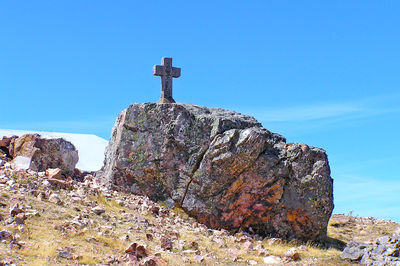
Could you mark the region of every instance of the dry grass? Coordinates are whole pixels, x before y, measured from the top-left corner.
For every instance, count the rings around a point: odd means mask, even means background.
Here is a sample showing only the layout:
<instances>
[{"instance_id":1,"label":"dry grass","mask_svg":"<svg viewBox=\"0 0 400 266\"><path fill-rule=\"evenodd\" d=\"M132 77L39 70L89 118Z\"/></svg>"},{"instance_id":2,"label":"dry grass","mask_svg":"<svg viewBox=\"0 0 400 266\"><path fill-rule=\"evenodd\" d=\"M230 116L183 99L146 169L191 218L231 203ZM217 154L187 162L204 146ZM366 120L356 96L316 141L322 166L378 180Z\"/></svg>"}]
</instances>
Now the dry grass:
<instances>
[{"instance_id":1,"label":"dry grass","mask_svg":"<svg viewBox=\"0 0 400 266\"><path fill-rule=\"evenodd\" d=\"M25 205L39 211L40 216L28 217L23 227L8 225L7 229L11 230L15 236L19 236L20 240L25 242L21 249L12 249L6 241L0 242L0 257L13 259L17 264L40 265L73 264L73 263L86 264L107 263L112 255L123 256L126 248L133 242L144 244L152 254L159 253L160 257L171 265L200 264L193 259L196 255L195 250L191 245L197 243L200 252L207 255L201 265L245 265L251 260L262 264L265 255L260 256L255 249L244 250L242 242L238 241L239 237L227 234L222 234L225 243L222 245L212 240L213 236L209 231L187 226L181 227L176 241L183 241L186 250L193 250L184 252L175 245L172 251L166 252L160 249L160 239L156 237L152 240L146 240L146 233L154 234L154 226L149 229L145 227L135 227L138 220L145 220L151 225L157 224L156 218L150 213L141 214L136 211L120 205L113 199L109 200L102 194L88 197L81 202L73 203L67 200L67 191L57 191L64 200L64 205L59 205L46 201L42 201L30 195L19 196L0 190L2 202L7 202L8 206L0 207L0 214L6 216L10 205L17 201L22 201ZM339 257L341 251L335 247L337 239L346 242L353 240L368 242L373 240L382 235L391 234L399 225L395 223L387 223L347 216L334 215L329 223L328 234L329 238L324 245L312 243L306 243L307 250L299 250L301 261L292 263L319 265L349 265L348 262L342 261ZM271 244L266 240L254 240L253 246L261 245L269 255L282 256L289 248L298 247L302 243L290 242L279 242ZM171 209L170 215L182 219L190 224L194 223L193 219L187 216L180 208ZM71 226L70 221L79 215L90 221L87 225L80 227ZM161 229L167 236L175 228L180 228L177 224L163 224ZM93 205L100 205L107 211L100 216L89 211ZM60 257L60 251L71 248L71 258ZM233 261L232 249L236 252L237 261ZM0 230L7 226L1 225Z\"/></svg>"}]
</instances>

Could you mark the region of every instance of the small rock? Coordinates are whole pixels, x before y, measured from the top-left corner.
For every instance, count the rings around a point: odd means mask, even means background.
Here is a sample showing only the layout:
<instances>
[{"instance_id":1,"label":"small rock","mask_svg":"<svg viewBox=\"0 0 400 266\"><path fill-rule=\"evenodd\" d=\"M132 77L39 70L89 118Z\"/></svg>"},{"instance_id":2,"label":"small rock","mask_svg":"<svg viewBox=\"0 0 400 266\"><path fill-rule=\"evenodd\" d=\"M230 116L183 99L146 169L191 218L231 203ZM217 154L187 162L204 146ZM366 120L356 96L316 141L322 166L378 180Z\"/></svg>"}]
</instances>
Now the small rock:
<instances>
[{"instance_id":1,"label":"small rock","mask_svg":"<svg viewBox=\"0 0 400 266\"><path fill-rule=\"evenodd\" d=\"M267 240L267 244L270 245L277 245L282 243L282 240L279 238L271 238Z\"/></svg>"},{"instance_id":2,"label":"small rock","mask_svg":"<svg viewBox=\"0 0 400 266\"><path fill-rule=\"evenodd\" d=\"M39 192L36 198L40 201L47 199L46 198L46 196L45 192L41 191L42 192Z\"/></svg>"},{"instance_id":3,"label":"small rock","mask_svg":"<svg viewBox=\"0 0 400 266\"><path fill-rule=\"evenodd\" d=\"M146 239L150 241L154 240L153 239L153 235L149 233L146 234Z\"/></svg>"},{"instance_id":4,"label":"small rock","mask_svg":"<svg viewBox=\"0 0 400 266\"><path fill-rule=\"evenodd\" d=\"M129 241L130 237L129 235L124 235L126 236L122 236L120 239L124 241Z\"/></svg>"},{"instance_id":5,"label":"small rock","mask_svg":"<svg viewBox=\"0 0 400 266\"><path fill-rule=\"evenodd\" d=\"M14 223L15 220L14 217L12 217L8 218L5 222L6 224L10 224Z\"/></svg>"},{"instance_id":6,"label":"small rock","mask_svg":"<svg viewBox=\"0 0 400 266\"><path fill-rule=\"evenodd\" d=\"M0 240L7 239L11 237L12 235L10 231L6 229L4 229L0 231Z\"/></svg>"},{"instance_id":7,"label":"small rock","mask_svg":"<svg viewBox=\"0 0 400 266\"><path fill-rule=\"evenodd\" d=\"M62 189L70 189L74 186L73 185L70 178L70 180L62 180L51 178L50 177L47 181L51 184L49 185Z\"/></svg>"},{"instance_id":8,"label":"small rock","mask_svg":"<svg viewBox=\"0 0 400 266\"><path fill-rule=\"evenodd\" d=\"M247 250L252 250L253 248L253 243L251 241L247 241L242 244L242 249Z\"/></svg>"},{"instance_id":9,"label":"small rock","mask_svg":"<svg viewBox=\"0 0 400 266\"><path fill-rule=\"evenodd\" d=\"M257 261L253 260L250 260L248 261L249 265L257 265L258 264Z\"/></svg>"},{"instance_id":10,"label":"small rock","mask_svg":"<svg viewBox=\"0 0 400 266\"><path fill-rule=\"evenodd\" d=\"M400 236L400 227L399 227L394 231L393 235L396 236Z\"/></svg>"},{"instance_id":11,"label":"small rock","mask_svg":"<svg viewBox=\"0 0 400 266\"><path fill-rule=\"evenodd\" d=\"M287 260L289 260L294 261L299 259L300 257L296 249L297 248L290 248L290 249L286 251L283 255Z\"/></svg>"},{"instance_id":12,"label":"small rock","mask_svg":"<svg viewBox=\"0 0 400 266\"><path fill-rule=\"evenodd\" d=\"M42 171L43 172L37 172L38 176L43 178L46 174L46 173Z\"/></svg>"},{"instance_id":13,"label":"small rock","mask_svg":"<svg viewBox=\"0 0 400 266\"><path fill-rule=\"evenodd\" d=\"M167 265L167 263L163 260L159 258L156 256L151 256L144 258L140 263L140 265L151 266L158 266Z\"/></svg>"},{"instance_id":14,"label":"small rock","mask_svg":"<svg viewBox=\"0 0 400 266\"><path fill-rule=\"evenodd\" d=\"M48 201L51 202L55 203L59 205L62 203L61 199L59 195L59 194L56 193L52 193L49 198Z\"/></svg>"},{"instance_id":15,"label":"small rock","mask_svg":"<svg viewBox=\"0 0 400 266\"><path fill-rule=\"evenodd\" d=\"M135 256L137 259L141 259L147 257L149 254L146 248L143 246L136 243L132 243L125 251L127 254Z\"/></svg>"},{"instance_id":16,"label":"small rock","mask_svg":"<svg viewBox=\"0 0 400 266\"><path fill-rule=\"evenodd\" d=\"M261 244L259 244L253 249L255 249L258 256L264 256L268 255L268 253L266 249L265 250Z\"/></svg>"},{"instance_id":17,"label":"small rock","mask_svg":"<svg viewBox=\"0 0 400 266\"><path fill-rule=\"evenodd\" d=\"M202 262L203 262L204 258L204 257L200 255L196 255L194 258L194 261L199 263Z\"/></svg>"},{"instance_id":18,"label":"small rock","mask_svg":"<svg viewBox=\"0 0 400 266\"><path fill-rule=\"evenodd\" d=\"M22 205L21 207L19 203L16 203L15 205L10 208L10 213L11 217L13 217L20 213L23 213L24 211Z\"/></svg>"},{"instance_id":19,"label":"small rock","mask_svg":"<svg viewBox=\"0 0 400 266\"><path fill-rule=\"evenodd\" d=\"M231 260L231 261L235 262L238 259L239 255L239 250L237 249L228 249L227 251L227 255Z\"/></svg>"},{"instance_id":20,"label":"small rock","mask_svg":"<svg viewBox=\"0 0 400 266\"><path fill-rule=\"evenodd\" d=\"M61 171L62 173L61 169L57 168L54 169L50 168L45 171L47 177L55 179L62 179L62 178Z\"/></svg>"},{"instance_id":21,"label":"small rock","mask_svg":"<svg viewBox=\"0 0 400 266\"><path fill-rule=\"evenodd\" d=\"M26 218L26 217L24 213L21 213L17 214L14 218L14 222L18 225L24 224L24 222Z\"/></svg>"},{"instance_id":22,"label":"small rock","mask_svg":"<svg viewBox=\"0 0 400 266\"><path fill-rule=\"evenodd\" d=\"M357 261L361 259L364 254L365 250L368 246L366 244L353 241L352 241L348 243L348 244L341 254L340 253L340 258L344 259L348 259L353 261Z\"/></svg>"},{"instance_id":23,"label":"small rock","mask_svg":"<svg viewBox=\"0 0 400 266\"><path fill-rule=\"evenodd\" d=\"M199 244L197 242L193 241L192 241L190 245L190 248L194 249L198 249L199 248Z\"/></svg>"},{"instance_id":24,"label":"small rock","mask_svg":"<svg viewBox=\"0 0 400 266\"><path fill-rule=\"evenodd\" d=\"M306 245L302 245L298 247L299 250L304 251L308 251L308 247Z\"/></svg>"},{"instance_id":25,"label":"small rock","mask_svg":"<svg viewBox=\"0 0 400 266\"><path fill-rule=\"evenodd\" d=\"M161 240L161 248L165 250L172 250L173 246L173 244L170 238L164 237Z\"/></svg>"},{"instance_id":26,"label":"small rock","mask_svg":"<svg viewBox=\"0 0 400 266\"><path fill-rule=\"evenodd\" d=\"M45 187L50 187L51 185L49 181L47 180L45 180L42 182Z\"/></svg>"},{"instance_id":27,"label":"small rock","mask_svg":"<svg viewBox=\"0 0 400 266\"><path fill-rule=\"evenodd\" d=\"M264 263L269 265L270 264L282 264L282 259L280 257L272 255L270 255L268 256L263 259Z\"/></svg>"},{"instance_id":28,"label":"small rock","mask_svg":"<svg viewBox=\"0 0 400 266\"><path fill-rule=\"evenodd\" d=\"M102 215L100 214L105 213L105 209L100 206L95 206L97 207L94 207L91 209L93 213L97 214L98 215Z\"/></svg>"},{"instance_id":29,"label":"small rock","mask_svg":"<svg viewBox=\"0 0 400 266\"><path fill-rule=\"evenodd\" d=\"M186 242L187 241L182 240L178 240L177 242L176 240L175 247L175 248L181 251L184 250Z\"/></svg>"},{"instance_id":30,"label":"small rock","mask_svg":"<svg viewBox=\"0 0 400 266\"><path fill-rule=\"evenodd\" d=\"M151 212L155 215L159 215L160 208L158 206L154 206L151 208Z\"/></svg>"},{"instance_id":31,"label":"small rock","mask_svg":"<svg viewBox=\"0 0 400 266\"><path fill-rule=\"evenodd\" d=\"M60 251L58 251L58 256L66 259L70 259L72 258L71 251L72 253L72 249L68 247L66 247L66 248Z\"/></svg>"},{"instance_id":32,"label":"small rock","mask_svg":"<svg viewBox=\"0 0 400 266\"><path fill-rule=\"evenodd\" d=\"M225 246L225 242L223 238L219 237L216 237L212 238L213 241L218 244L219 247L221 247Z\"/></svg>"},{"instance_id":33,"label":"small rock","mask_svg":"<svg viewBox=\"0 0 400 266\"><path fill-rule=\"evenodd\" d=\"M40 214L37 210L33 209L31 210L30 211L25 213L25 214L27 218L32 217L40 217Z\"/></svg>"}]
</instances>

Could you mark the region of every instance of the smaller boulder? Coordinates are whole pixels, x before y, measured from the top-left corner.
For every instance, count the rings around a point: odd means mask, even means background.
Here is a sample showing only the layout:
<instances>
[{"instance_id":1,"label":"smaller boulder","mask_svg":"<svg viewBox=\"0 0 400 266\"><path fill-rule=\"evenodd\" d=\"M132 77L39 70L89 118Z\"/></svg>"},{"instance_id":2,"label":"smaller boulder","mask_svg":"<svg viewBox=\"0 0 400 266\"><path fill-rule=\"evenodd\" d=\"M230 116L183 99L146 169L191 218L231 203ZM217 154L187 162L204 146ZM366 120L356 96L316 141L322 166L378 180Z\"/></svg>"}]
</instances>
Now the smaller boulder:
<instances>
[{"instance_id":1,"label":"smaller boulder","mask_svg":"<svg viewBox=\"0 0 400 266\"><path fill-rule=\"evenodd\" d=\"M73 144L61 138L45 138L38 134L27 134L10 141L8 148L9 154L13 160L12 162L17 169L30 169L36 171L44 171L50 168L60 168L62 172L73 172L79 159L78 152Z\"/></svg>"}]
</instances>

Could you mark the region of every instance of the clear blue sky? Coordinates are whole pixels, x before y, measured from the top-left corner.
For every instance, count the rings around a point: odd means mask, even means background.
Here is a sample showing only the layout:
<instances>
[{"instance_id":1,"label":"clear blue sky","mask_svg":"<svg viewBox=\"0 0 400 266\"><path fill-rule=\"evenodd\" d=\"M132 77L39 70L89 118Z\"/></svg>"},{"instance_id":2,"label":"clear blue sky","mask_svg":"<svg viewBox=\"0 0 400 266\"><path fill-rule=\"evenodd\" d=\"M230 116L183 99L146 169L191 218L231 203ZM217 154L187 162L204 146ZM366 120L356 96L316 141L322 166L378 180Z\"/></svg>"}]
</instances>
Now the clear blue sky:
<instances>
[{"instance_id":1,"label":"clear blue sky","mask_svg":"<svg viewBox=\"0 0 400 266\"><path fill-rule=\"evenodd\" d=\"M130 1L16 1L2 0L0 4L0 79L1 107L0 128L53 131L96 134L108 140L116 115L131 103L158 101L160 91L160 78L152 76L152 65L159 64L162 56L174 57L174 65L182 68L182 76L174 81L174 97L177 101L231 109L255 116L268 129L286 136L289 142L300 142L324 148L328 154L335 185L335 213L346 213L353 210L354 214L394 219L400 222L400 104L400 1Z\"/></svg>"}]
</instances>

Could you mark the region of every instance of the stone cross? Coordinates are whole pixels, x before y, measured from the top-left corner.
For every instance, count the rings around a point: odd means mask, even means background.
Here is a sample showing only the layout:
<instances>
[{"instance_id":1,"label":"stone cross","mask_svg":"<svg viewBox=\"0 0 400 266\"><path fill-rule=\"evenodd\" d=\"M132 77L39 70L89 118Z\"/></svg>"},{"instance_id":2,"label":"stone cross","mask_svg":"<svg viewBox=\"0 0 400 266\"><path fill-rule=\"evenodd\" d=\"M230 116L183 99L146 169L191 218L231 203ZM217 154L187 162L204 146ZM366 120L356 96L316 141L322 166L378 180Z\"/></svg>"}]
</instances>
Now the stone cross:
<instances>
[{"instance_id":1,"label":"stone cross","mask_svg":"<svg viewBox=\"0 0 400 266\"><path fill-rule=\"evenodd\" d=\"M180 77L181 73L181 69L176 67L172 67L172 58L163 57L161 65L154 65L153 68L153 74L156 76L161 76L161 97L158 103L175 103L175 102L172 96L172 78L176 78Z\"/></svg>"}]
</instances>

